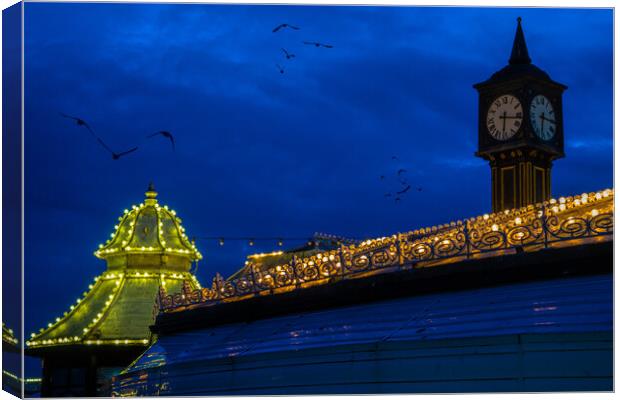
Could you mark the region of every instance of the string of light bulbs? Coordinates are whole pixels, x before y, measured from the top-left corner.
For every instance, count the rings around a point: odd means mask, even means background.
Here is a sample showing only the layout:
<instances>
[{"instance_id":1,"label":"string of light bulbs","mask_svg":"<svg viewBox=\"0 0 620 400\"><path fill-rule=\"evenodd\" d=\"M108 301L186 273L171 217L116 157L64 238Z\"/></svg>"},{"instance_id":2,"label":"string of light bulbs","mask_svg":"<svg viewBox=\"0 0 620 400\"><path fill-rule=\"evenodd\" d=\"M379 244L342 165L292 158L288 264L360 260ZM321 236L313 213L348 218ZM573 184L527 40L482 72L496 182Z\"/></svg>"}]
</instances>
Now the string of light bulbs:
<instances>
[{"instance_id":1,"label":"string of light bulbs","mask_svg":"<svg viewBox=\"0 0 620 400\"><path fill-rule=\"evenodd\" d=\"M273 236L268 237L234 236L193 236L191 240L210 241L216 241L220 246L224 246L226 242L246 242L249 246L253 246L258 242L275 242L278 247L283 247L285 242L296 242L305 241L307 245L312 245L319 241L327 240L338 241L347 241L356 240L358 239L344 238L334 236L320 235L322 236L313 235L315 236L299 237Z\"/></svg>"}]
</instances>

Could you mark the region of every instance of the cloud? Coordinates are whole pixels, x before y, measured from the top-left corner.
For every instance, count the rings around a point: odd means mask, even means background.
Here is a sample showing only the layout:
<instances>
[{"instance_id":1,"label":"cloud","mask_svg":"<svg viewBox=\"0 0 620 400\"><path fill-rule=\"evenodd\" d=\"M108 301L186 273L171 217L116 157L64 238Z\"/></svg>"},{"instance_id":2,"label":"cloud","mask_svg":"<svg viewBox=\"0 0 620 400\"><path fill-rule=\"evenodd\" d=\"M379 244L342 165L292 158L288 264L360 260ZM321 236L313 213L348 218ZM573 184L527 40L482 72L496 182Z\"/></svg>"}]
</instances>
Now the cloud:
<instances>
[{"instance_id":1,"label":"cloud","mask_svg":"<svg viewBox=\"0 0 620 400\"><path fill-rule=\"evenodd\" d=\"M485 162L473 156L477 143L477 95L471 84L484 80L507 63L517 15L522 15L530 53L535 63L570 88L564 97L567 158L554 163L554 193L579 193L594 185L612 186L612 13L608 10L399 7L237 6L211 5L28 3L26 7L25 71L27 306L32 312L26 331L36 328L68 304L104 266L91 253L108 234L123 209L141 201L148 181L155 181L161 200L179 211L189 236L305 236L320 231L358 237L384 235L488 212L490 205L489 173ZM198 275L205 283L217 270L226 275L241 266L247 252L273 250L273 242L251 247L198 241L205 258ZM386 189L377 177L405 167L413 184L424 188L397 205L382 197ZM113 148L141 147L133 156L116 162L82 129L57 115L61 111L84 117ZM166 142L146 139L146 134L162 129L174 132L178 150L173 154ZM299 24L303 29L272 34L272 27L284 21ZM335 45L331 50L302 45L303 40L321 40ZM58 302L35 310L40 298L54 295ZM282 60L281 46L298 54L293 61ZM49 276L50 267L70 274ZM276 71L275 62L285 64L286 74Z\"/></svg>"}]
</instances>

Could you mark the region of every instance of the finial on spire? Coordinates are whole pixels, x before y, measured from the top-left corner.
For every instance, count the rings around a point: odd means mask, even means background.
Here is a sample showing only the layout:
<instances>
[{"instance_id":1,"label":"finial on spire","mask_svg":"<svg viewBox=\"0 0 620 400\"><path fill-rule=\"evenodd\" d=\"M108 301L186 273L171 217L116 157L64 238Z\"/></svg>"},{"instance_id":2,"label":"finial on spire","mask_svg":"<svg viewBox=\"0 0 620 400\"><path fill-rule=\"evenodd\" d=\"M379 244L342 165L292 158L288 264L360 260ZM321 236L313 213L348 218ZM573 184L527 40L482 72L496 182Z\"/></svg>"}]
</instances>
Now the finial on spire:
<instances>
[{"instance_id":1,"label":"finial on spire","mask_svg":"<svg viewBox=\"0 0 620 400\"><path fill-rule=\"evenodd\" d=\"M147 201L150 200L155 200L158 194L155 190L155 188L153 182L150 182L147 190L145 194Z\"/></svg>"},{"instance_id":2,"label":"finial on spire","mask_svg":"<svg viewBox=\"0 0 620 400\"><path fill-rule=\"evenodd\" d=\"M521 24L522 19L519 16L517 19L517 28L511 54L509 61L509 64L513 65L516 64L530 64L531 60L529 56L523 32Z\"/></svg>"}]
</instances>

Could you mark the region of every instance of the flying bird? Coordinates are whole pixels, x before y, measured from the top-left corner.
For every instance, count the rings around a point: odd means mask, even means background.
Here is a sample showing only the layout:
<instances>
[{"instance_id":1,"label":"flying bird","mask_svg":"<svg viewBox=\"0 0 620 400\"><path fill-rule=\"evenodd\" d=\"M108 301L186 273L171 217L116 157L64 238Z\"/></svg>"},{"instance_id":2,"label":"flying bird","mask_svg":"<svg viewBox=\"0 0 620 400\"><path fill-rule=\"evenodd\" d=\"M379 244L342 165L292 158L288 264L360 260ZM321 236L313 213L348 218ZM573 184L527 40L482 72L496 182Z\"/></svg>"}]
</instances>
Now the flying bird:
<instances>
[{"instance_id":1,"label":"flying bird","mask_svg":"<svg viewBox=\"0 0 620 400\"><path fill-rule=\"evenodd\" d=\"M284 74L284 69L278 64L276 64L277 68L278 68L280 73L283 74Z\"/></svg>"},{"instance_id":2,"label":"flying bird","mask_svg":"<svg viewBox=\"0 0 620 400\"><path fill-rule=\"evenodd\" d=\"M329 48L333 48L333 46L328 44L324 44L319 42L305 41L303 41L304 44L309 45L313 45L316 47L322 47Z\"/></svg>"},{"instance_id":3,"label":"flying bird","mask_svg":"<svg viewBox=\"0 0 620 400\"><path fill-rule=\"evenodd\" d=\"M382 174L380 177L380 180L384 180L385 178L384 174L383 176Z\"/></svg>"},{"instance_id":4,"label":"flying bird","mask_svg":"<svg viewBox=\"0 0 620 400\"><path fill-rule=\"evenodd\" d=\"M85 127L87 129L96 137L95 133L94 132L88 123L82 119L78 117L68 115L61 112L59 113L62 117L74 120L76 123L76 125Z\"/></svg>"},{"instance_id":5,"label":"flying bird","mask_svg":"<svg viewBox=\"0 0 620 400\"><path fill-rule=\"evenodd\" d=\"M398 174L399 176L403 173L407 172L406 170L401 168L401 170L400 168L397 172L397 176Z\"/></svg>"},{"instance_id":6,"label":"flying bird","mask_svg":"<svg viewBox=\"0 0 620 400\"><path fill-rule=\"evenodd\" d=\"M284 28L290 28L294 30L298 30L301 28L285 23L283 23L274 28L272 31L274 33Z\"/></svg>"},{"instance_id":7,"label":"flying bird","mask_svg":"<svg viewBox=\"0 0 620 400\"><path fill-rule=\"evenodd\" d=\"M401 197L396 197L395 200L396 203L399 203L401 199L399 198Z\"/></svg>"},{"instance_id":8,"label":"flying bird","mask_svg":"<svg viewBox=\"0 0 620 400\"><path fill-rule=\"evenodd\" d=\"M421 192L422 190L421 186L420 188L419 186L417 189L418 192Z\"/></svg>"},{"instance_id":9,"label":"flying bird","mask_svg":"<svg viewBox=\"0 0 620 400\"><path fill-rule=\"evenodd\" d=\"M78 117L71 116L63 113L59 114L65 118L76 120L75 121L78 126L83 126L88 130L102 147L106 150L112 154L113 160L117 160L121 157L135 151L139 148L135 147L126 151L119 153L114 152L110 147L106 145L101 138L96 135L94 131L87 122L82 119Z\"/></svg>"},{"instance_id":10,"label":"flying bird","mask_svg":"<svg viewBox=\"0 0 620 400\"><path fill-rule=\"evenodd\" d=\"M117 160L121 157L128 154L133 152L137 150L138 148L139 147L134 147L126 151L118 153L112 152L112 156L113 160Z\"/></svg>"},{"instance_id":11,"label":"flying bird","mask_svg":"<svg viewBox=\"0 0 620 400\"><path fill-rule=\"evenodd\" d=\"M281 49L284 53L287 60L294 58L295 58L295 54L289 53L286 49L282 48Z\"/></svg>"},{"instance_id":12,"label":"flying bird","mask_svg":"<svg viewBox=\"0 0 620 400\"><path fill-rule=\"evenodd\" d=\"M159 131L157 132L147 136L147 138L151 138L155 136L160 135L170 140L173 150L174 152L175 150L175 143L173 135L170 132L166 131Z\"/></svg>"},{"instance_id":13,"label":"flying bird","mask_svg":"<svg viewBox=\"0 0 620 400\"><path fill-rule=\"evenodd\" d=\"M395 193L399 194L403 194L407 192L411 187L412 186L408 185L402 190Z\"/></svg>"},{"instance_id":14,"label":"flying bird","mask_svg":"<svg viewBox=\"0 0 620 400\"><path fill-rule=\"evenodd\" d=\"M121 157L137 150L138 148L139 147L135 147L123 152L117 153L114 151L108 146L98 137L97 136L97 140L100 144L103 147L109 152L111 153L113 160L117 160Z\"/></svg>"}]
</instances>

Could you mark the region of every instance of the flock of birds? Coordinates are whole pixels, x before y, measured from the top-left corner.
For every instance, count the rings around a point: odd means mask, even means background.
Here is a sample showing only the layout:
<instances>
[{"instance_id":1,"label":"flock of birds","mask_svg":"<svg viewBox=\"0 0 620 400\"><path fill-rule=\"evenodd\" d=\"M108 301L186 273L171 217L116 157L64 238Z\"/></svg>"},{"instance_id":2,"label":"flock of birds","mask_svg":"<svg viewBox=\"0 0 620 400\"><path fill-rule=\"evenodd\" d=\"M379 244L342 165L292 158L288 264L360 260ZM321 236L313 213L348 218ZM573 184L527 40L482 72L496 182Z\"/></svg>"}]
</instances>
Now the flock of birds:
<instances>
[{"instance_id":1,"label":"flock of birds","mask_svg":"<svg viewBox=\"0 0 620 400\"><path fill-rule=\"evenodd\" d=\"M65 118L75 121L76 125L83 128L87 129L90 133L103 148L111 154L113 160L117 160L124 156L132 153L138 150L138 146L136 146L124 151L117 152L113 150L99 137L88 123L83 119L78 117L65 114L61 112L60 115ZM159 136L163 137L167 139L171 142L172 150L175 151L175 143L173 135L167 131L157 131L157 132L147 135L145 139L149 139L154 137Z\"/></svg>"},{"instance_id":2,"label":"flock of birds","mask_svg":"<svg viewBox=\"0 0 620 400\"><path fill-rule=\"evenodd\" d=\"M398 168L395 172L396 177L400 186L400 188L396 190L391 190L384 194L385 199L394 199L395 203L399 203L403 197L407 195L413 189L411 184L408 181L406 176L407 170L403 168ZM380 175L380 181L386 181L387 175ZM397 161L399 157L395 156L392 156L392 161ZM415 189L419 192L423 191L420 186Z\"/></svg>"},{"instance_id":3,"label":"flock of birds","mask_svg":"<svg viewBox=\"0 0 620 400\"><path fill-rule=\"evenodd\" d=\"M110 147L99 137L88 123L82 118L62 113L59 113L62 117L73 120L77 126L87 129L90 133L103 148L111 154L113 160L117 160L138 150L138 146L119 152L115 151ZM394 172L400 186L398 189L390 190L384 194L384 198L388 199L392 199L397 203L412 191L412 186L408 181L406 176L407 170L403 168L399 168ZM159 136L169 140L173 151L175 151L175 143L174 136L168 131L163 130L147 135L145 139L150 139ZM274 28L271 32L276 33L288 29L298 31L299 27L286 23L282 23ZM334 47L332 45L314 41L303 41L303 45L310 45L319 48L325 48L330 49ZM281 48L284 58L289 61L295 59L296 55L284 48ZM281 74L285 73L284 68L279 64L275 64ZM379 180L387 182L386 175L381 175ZM398 161L398 156L392 156L392 161ZM419 192L423 191L421 187L414 188Z\"/></svg>"},{"instance_id":4,"label":"flock of birds","mask_svg":"<svg viewBox=\"0 0 620 400\"><path fill-rule=\"evenodd\" d=\"M388 199L393 199L397 203L412 191L412 186L408 181L406 176L407 170L403 168L400 168L395 172L400 186L397 190L391 190L384 194L384 197ZM283 23L273 28L272 33L276 33L285 30L290 30L297 31L301 28L287 23ZM334 47L333 45L323 43L314 41L306 41L301 42L305 45L309 45L318 48L323 48L330 49ZM282 47L281 49L284 58L288 61L290 61L297 57L295 56L297 55ZM275 64L280 74L285 74L285 69L278 63ZM382 181L386 181L386 176L381 174L380 178ZM399 157L395 156L391 156L393 161L397 161ZM414 189L421 193L422 187L417 187Z\"/></svg>"},{"instance_id":5,"label":"flock of birds","mask_svg":"<svg viewBox=\"0 0 620 400\"><path fill-rule=\"evenodd\" d=\"M276 33L283 30L287 29L294 30L300 30L300 28L296 26L286 23L282 23L274 28L271 33ZM319 48L325 48L330 49L334 47L333 45L323 43L314 41L303 41L302 43L306 45L310 45ZM283 55L287 61L293 60L296 56L294 53L290 52L284 48L281 48ZM285 74L285 69L278 63L276 63L276 67L277 67L280 74Z\"/></svg>"}]
</instances>

